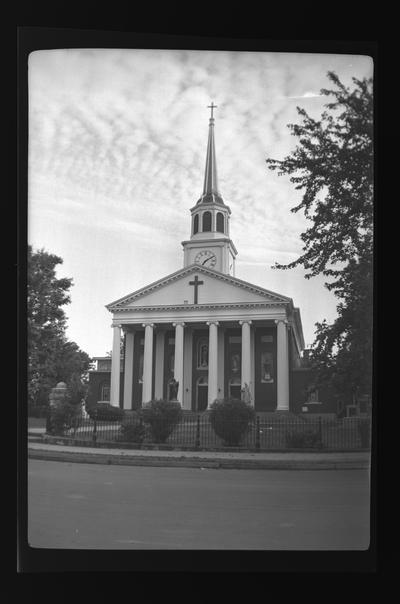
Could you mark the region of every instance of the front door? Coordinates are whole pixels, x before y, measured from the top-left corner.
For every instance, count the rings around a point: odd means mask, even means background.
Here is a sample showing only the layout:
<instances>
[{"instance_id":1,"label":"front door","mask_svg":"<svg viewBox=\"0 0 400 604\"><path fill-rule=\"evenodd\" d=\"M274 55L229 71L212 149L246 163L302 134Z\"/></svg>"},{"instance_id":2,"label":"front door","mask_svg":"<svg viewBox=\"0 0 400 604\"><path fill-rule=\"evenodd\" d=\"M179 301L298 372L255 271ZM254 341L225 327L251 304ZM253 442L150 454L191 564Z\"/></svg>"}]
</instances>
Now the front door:
<instances>
[{"instance_id":1,"label":"front door","mask_svg":"<svg viewBox=\"0 0 400 604\"><path fill-rule=\"evenodd\" d=\"M277 400L276 365L277 360L276 355L276 329L272 327L270 328L260 328L256 329L255 338L255 411L272 411L276 410Z\"/></svg>"},{"instance_id":2,"label":"front door","mask_svg":"<svg viewBox=\"0 0 400 604\"><path fill-rule=\"evenodd\" d=\"M208 381L207 377L201 377L197 379L196 398L196 411L201 412L207 410L208 400Z\"/></svg>"},{"instance_id":3,"label":"front door","mask_svg":"<svg viewBox=\"0 0 400 604\"><path fill-rule=\"evenodd\" d=\"M192 391L192 411L203 411L207 408L208 400L208 347L209 343L208 332L207 330L195 330L193 336L193 351L192 382L193 386Z\"/></svg>"},{"instance_id":4,"label":"front door","mask_svg":"<svg viewBox=\"0 0 400 604\"><path fill-rule=\"evenodd\" d=\"M231 329L226 329L225 336L225 391L230 398L241 399L241 358L242 354L241 345L242 340L241 335L241 329Z\"/></svg>"}]
</instances>

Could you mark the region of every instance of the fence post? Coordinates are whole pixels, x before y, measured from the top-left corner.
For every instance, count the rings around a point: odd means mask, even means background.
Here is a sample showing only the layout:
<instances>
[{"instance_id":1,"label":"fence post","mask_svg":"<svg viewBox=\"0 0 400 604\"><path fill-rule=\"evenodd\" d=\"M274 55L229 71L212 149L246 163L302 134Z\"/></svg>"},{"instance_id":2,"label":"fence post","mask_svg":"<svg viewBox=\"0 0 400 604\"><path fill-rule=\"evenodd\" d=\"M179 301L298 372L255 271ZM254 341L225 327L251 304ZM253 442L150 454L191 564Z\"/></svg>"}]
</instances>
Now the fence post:
<instances>
[{"instance_id":1,"label":"fence post","mask_svg":"<svg viewBox=\"0 0 400 604\"><path fill-rule=\"evenodd\" d=\"M200 447L200 415L197 415L196 430L196 438L195 445L196 447Z\"/></svg>"},{"instance_id":2,"label":"fence post","mask_svg":"<svg viewBox=\"0 0 400 604\"><path fill-rule=\"evenodd\" d=\"M93 417L93 423L94 421L93 430L93 442L96 446L97 438L97 409L95 409Z\"/></svg>"},{"instance_id":3,"label":"fence post","mask_svg":"<svg viewBox=\"0 0 400 604\"><path fill-rule=\"evenodd\" d=\"M256 416L256 449L260 449L260 421L259 416Z\"/></svg>"}]
</instances>

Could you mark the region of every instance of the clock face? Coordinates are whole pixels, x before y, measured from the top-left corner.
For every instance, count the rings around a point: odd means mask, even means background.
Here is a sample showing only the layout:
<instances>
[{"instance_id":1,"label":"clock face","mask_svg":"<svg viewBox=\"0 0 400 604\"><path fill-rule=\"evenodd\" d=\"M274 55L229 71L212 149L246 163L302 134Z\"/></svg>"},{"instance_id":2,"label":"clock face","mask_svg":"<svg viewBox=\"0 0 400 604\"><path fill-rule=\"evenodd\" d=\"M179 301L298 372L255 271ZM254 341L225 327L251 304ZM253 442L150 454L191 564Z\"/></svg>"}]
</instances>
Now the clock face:
<instances>
[{"instance_id":1,"label":"clock face","mask_svg":"<svg viewBox=\"0 0 400 604\"><path fill-rule=\"evenodd\" d=\"M213 268L216 264L216 257L214 253L209 250L205 250L198 253L195 258L195 263L199 264L200 265Z\"/></svg>"}]
</instances>

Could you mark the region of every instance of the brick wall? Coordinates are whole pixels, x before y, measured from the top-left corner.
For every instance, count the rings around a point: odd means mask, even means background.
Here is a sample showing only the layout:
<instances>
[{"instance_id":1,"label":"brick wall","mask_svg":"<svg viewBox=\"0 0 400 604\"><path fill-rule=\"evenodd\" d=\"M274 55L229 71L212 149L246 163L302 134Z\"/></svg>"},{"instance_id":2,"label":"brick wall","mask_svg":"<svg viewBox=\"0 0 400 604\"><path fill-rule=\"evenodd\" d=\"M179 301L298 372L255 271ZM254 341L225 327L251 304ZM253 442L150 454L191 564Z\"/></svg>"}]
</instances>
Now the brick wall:
<instances>
[{"instance_id":1,"label":"brick wall","mask_svg":"<svg viewBox=\"0 0 400 604\"><path fill-rule=\"evenodd\" d=\"M87 406L95 405L97 401L101 400L101 391L103 385L110 385L111 377L111 373L108 371L93 371L89 373L89 391L87 399ZM120 375L120 406L122 409L123 403L123 399L124 375L122 372Z\"/></svg>"}]
</instances>

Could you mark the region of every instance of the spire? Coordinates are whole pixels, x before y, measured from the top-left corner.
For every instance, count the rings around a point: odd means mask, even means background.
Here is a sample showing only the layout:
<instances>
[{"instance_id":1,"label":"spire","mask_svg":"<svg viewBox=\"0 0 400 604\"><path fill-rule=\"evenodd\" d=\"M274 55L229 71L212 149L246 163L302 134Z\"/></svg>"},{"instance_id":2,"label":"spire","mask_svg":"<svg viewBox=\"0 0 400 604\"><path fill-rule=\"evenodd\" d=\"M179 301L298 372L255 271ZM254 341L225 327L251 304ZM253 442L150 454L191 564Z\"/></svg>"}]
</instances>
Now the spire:
<instances>
[{"instance_id":1,"label":"spire","mask_svg":"<svg viewBox=\"0 0 400 604\"><path fill-rule=\"evenodd\" d=\"M203 194L196 204L203 203L211 203L224 204L223 200L219 193L218 188L216 158L214 136L214 124L215 120L213 116L213 110L218 107L212 103L207 107L211 109L211 116L209 120L209 130L207 150L205 172Z\"/></svg>"}]
</instances>

